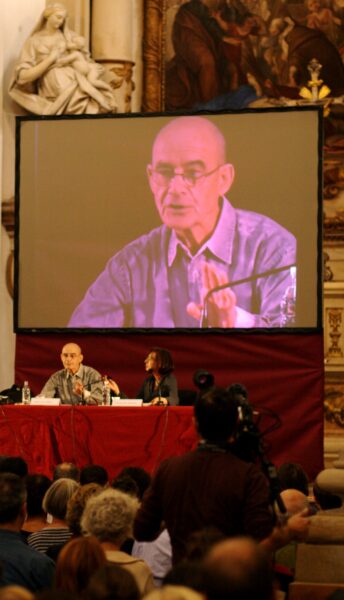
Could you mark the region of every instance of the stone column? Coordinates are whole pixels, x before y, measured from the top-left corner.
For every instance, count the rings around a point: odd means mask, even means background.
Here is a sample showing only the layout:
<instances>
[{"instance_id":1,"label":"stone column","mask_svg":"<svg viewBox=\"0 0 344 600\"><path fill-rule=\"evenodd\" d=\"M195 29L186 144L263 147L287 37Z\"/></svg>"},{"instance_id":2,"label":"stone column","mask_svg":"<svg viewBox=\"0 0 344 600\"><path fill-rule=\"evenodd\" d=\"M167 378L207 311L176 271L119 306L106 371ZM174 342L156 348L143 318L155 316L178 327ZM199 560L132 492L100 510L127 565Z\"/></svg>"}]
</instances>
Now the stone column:
<instances>
[{"instance_id":1,"label":"stone column","mask_svg":"<svg viewBox=\"0 0 344 600\"><path fill-rule=\"evenodd\" d=\"M118 107L118 112L130 112L134 110L140 110L141 84L141 50L143 11L143 0L93 0L92 11L91 55L94 60L102 64L106 71L106 79L114 89L114 94Z\"/></svg>"}]
</instances>

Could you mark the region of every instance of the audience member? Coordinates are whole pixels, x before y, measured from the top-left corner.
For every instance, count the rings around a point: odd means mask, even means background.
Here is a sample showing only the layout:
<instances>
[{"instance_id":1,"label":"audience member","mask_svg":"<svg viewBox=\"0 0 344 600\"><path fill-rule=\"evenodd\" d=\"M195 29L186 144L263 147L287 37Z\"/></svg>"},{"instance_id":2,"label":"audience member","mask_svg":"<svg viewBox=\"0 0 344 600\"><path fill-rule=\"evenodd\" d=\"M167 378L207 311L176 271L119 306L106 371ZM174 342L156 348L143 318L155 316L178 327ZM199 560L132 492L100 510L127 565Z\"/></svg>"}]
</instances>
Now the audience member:
<instances>
[{"instance_id":1,"label":"audience member","mask_svg":"<svg viewBox=\"0 0 344 600\"><path fill-rule=\"evenodd\" d=\"M136 483L138 487L139 491L138 497L140 501L142 500L144 493L149 486L151 482L151 476L146 470L141 467L131 466L133 467L124 467L117 476L118 477L129 475Z\"/></svg>"},{"instance_id":2,"label":"audience member","mask_svg":"<svg viewBox=\"0 0 344 600\"><path fill-rule=\"evenodd\" d=\"M316 480L313 484L313 492L315 500L318 506L323 510L328 510L341 508L342 504L341 497L337 495L327 491L321 488Z\"/></svg>"},{"instance_id":3,"label":"audience member","mask_svg":"<svg viewBox=\"0 0 344 600\"><path fill-rule=\"evenodd\" d=\"M48 589L35 594L35 600L80 600L80 595L62 590Z\"/></svg>"},{"instance_id":4,"label":"audience member","mask_svg":"<svg viewBox=\"0 0 344 600\"><path fill-rule=\"evenodd\" d=\"M93 495L101 491L103 487L95 483L91 483L83 486L79 486L72 495L68 501L66 515L66 523L71 533L71 537L70 539L78 537L82 535L80 522L87 500ZM52 545L47 549L46 553L56 562L57 559L61 550L69 540L60 543Z\"/></svg>"},{"instance_id":5,"label":"audience member","mask_svg":"<svg viewBox=\"0 0 344 600\"><path fill-rule=\"evenodd\" d=\"M56 589L74 592L81 595L84 590L87 586L90 578L97 569L106 563L106 559L104 551L98 540L92 536L79 537L68 542L61 551L58 557L56 568L55 585Z\"/></svg>"},{"instance_id":6,"label":"audience member","mask_svg":"<svg viewBox=\"0 0 344 600\"><path fill-rule=\"evenodd\" d=\"M184 559L173 567L166 575L163 582L164 586L170 585L173 586L185 586L193 590L203 594L204 592L204 582L203 565L198 561Z\"/></svg>"},{"instance_id":7,"label":"audience member","mask_svg":"<svg viewBox=\"0 0 344 600\"><path fill-rule=\"evenodd\" d=\"M26 517L26 491L24 482L16 475L9 473L0 473L0 560L2 568L1 579L1 585L13 584L21 586L34 592L52 585L55 568L53 561L25 544L20 532Z\"/></svg>"},{"instance_id":8,"label":"audience member","mask_svg":"<svg viewBox=\"0 0 344 600\"><path fill-rule=\"evenodd\" d=\"M47 516L47 523L45 527L39 531L32 533L28 538L28 544L37 550L43 553L47 552L49 547L69 540L72 534L67 525L65 520L67 508L67 504L69 499L78 487L78 483L72 479L66 478L60 478L53 482L47 491L44 497L42 506Z\"/></svg>"},{"instance_id":9,"label":"audience member","mask_svg":"<svg viewBox=\"0 0 344 600\"><path fill-rule=\"evenodd\" d=\"M245 537L236 537L218 543L210 551L204 562L204 571L205 593L208 600L227 600L231 598L238 600L270 600L274 599L273 576L271 563L267 555L260 545L252 539Z\"/></svg>"},{"instance_id":10,"label":"audience member","mask_svg":"<svg viewBox=\"0 0 344 600\"><path fill-rule=\"evenodd\" d=\"M294 489L298 490L307 496L308 496L309 492L309 482L308 477L306 473L301 465L297 463L288 462L281 465L278 469L278 479L280 483L281 490L290 489Z\"/></svg>"},{"instance_id":11,"label":"audience member","mask_svg":"<svg viewBox=\"0 0 344 600\"><path fill-rule=\"evenodd\" d=\"M27 495L27 516L21 533L27 538L30 534L43 528L46 523L46 515L42 507L43 498L46 492L49 488L52 482L48 477L42 474L27 475L25 480Z\"/></svg>"},{"instance_id":12,"label":"audience member","mask_svg":"<svg viewBox=\"0 0 344 600\"><path fill-rule=\"evenodd\" d=\"M145 404L158 405L179 405L177 380L173 374L174 366L172 357L169 351L163 348L153 347L144 361L146 372L150 374L144 381L137 395L138 398L142 398Z\"/></svg>"},{"instance_id":13,"label":"audience member","mask_svg":"<svg viewBox=\"0 0 344 600\"><path fill-rule=\"evenodd\" d=\"M80 478L80 470L74 463L68 462L64 462L57 465L54 470L53 475L53 480L55 481L61 478L67 478L72 479L79 482Z\"/></svg>"},{"instance_id":14,"label":"audience member","mask_svg":"<svg viewBox=\"0 0 344 600\"><path fill-rule=\"evenodd\" d=\"M138 542L133 539L129 539L122 545L121 550L125 551L137 558L141 559L148 564L152 572L155 585L159 587L162 583L165 576L171 568L172 564L172 549L169 535L166 529L163 529L159 536L153 542ZM141 501L145 490L146 490L151 480L150 475L142 468L129 467L122 470L120 474L112 481L112 487L118 489L136 497Z\"/></svg>"},{"instance_id":15,"label":"audience member","mask_svg":"<svg viewBox=\"0 0 344 600\"><path fill-rule=\"evenodd\" d=\"M85 533L93 535L98 538L104 548L107 560L129 570L133 575L137 583L141 594L145 594L149 591L154 588L152 574L148 566L141 560L131 556L120 550L123 543L126 539L132 535L132 526L138 506L138 501L134 498L118 490L109 488L94 496L88 500L81 521L81 528Z\"/></svg>"},{"instance_id":16,"label":"audience member","mask_svg":"<svg viewBox=\"0 0 344 600\"><path fill-rule=\"evenodd\" d=\"M2 456L0 459L0 473L6 472L16 474L21 478L25 478L28 473L28 466L26 462L22 457L18 456Z\"/></svg>"},{"instance_id":17,"label":"audience member","mask_svg":"<svg viewBox=\"0 0 344 600\"><path fill-rule=\"evenodd\" d=\"M140 600L140 595L138 587L134 577L129 571L118 566L110 563L101 567L91 576L84 596L86 600Z\"/></svg>"},{"instance_id":18,"label":"audience member","mask_svg":"<svg viewBox=\"0 0 344 600\"><path fill-rule=\"evenodd\" d=\"M145 600L204 600L204 596L189 588L185 586L167 585L157 590L155 590L149 593L145 598Z\"/></svg>"},{"instance_id":19,"label":"audience member","mask_svg":"<svg viewBox=\"0 0 344 600\"><path fill-rule=\"evenodd\" d=\"M73 536L76 537L82 535L81 522L82 515L87 502L92 496L102 492L102 486L97 483L90 483L79 487L74 492L68 501L66 515L66 522Z\"/></svg>"},{"instance_id":20,"label":"audience member","mask_svg":"<svg viewBox=\"0 0 344 600\"><path fill-rule=\"evenodd\" d=\"M33 593L21 586L13 585L8 585L0 588L0 600L34 600L35 597Z\"/></svg>"},{"instance_id":21,"label":"audience member","mask_svg":"<svg viewBox=\"0 0 344 600\"><path fill-rule=\"evenodd\" d=\"M203 560L206 555L215 544L225 539L224 534L218 529L214 527L207 527L195 532L190 535L186 547L186 556L187 560L194 561L199 561Z\"/></svg>"},{"instance_id":22,"label":"audience member","mask_svg":"<svg viewBox=\"0 0 344 600\"><path fill-rule=\"evenodd\" d=\"M111 486L113 489L117 489L137 498L139 497L139 488L136 482L131 476L127 475L119 475L112 480Z\"/></svg>"},{"instance_id":23,"label":"audience member","mask_svg":"<svg viewBox=\"0 0 344 600\"><path fill-rule=\"evenodd\" d=\"M152 571L154 582L157 587L161 586L166 575L170 570L172 566L172 552L171 541L167 529L163 529L159 536L152 542L139 542L135 541L132 548L131 555L146 562Z\"/></svg>"},{"instance_id":24,"label":"audience member","mask_svg":"<svg viewBox=\"0 0 344 600\"><path fill-rule=\"evenodd\" d=\"M83 356L80 346L74 343L69 343L62 348L61 355L61 360L64 368L56 372L48 379L40 393L40 395L48 398L57 396L61 401L62 404L98 404L102 402L102 378L99 372L91 367L82 364Z\"/></svg>"},{"instance_id":25,"label":"audience member","mask_svg":"<svg viewBox=\"0 0 344 600\"><path fill-rule=\"evenodd\" d=\"M291 540L285 545L276 551L275 556L275 573L280 585L281 589L286 592L289 584L293 579L295 570L297 549L297 540ZM310 509L310 503L307 496L297 489L286 489L281 492L280 496L286 509L286 513L282 514L276 506L276 513L279 523L285 524L291 516L298 514Z\"/></svg>"},{"instance_id":26,"label":"audience member","mask_svg":"<svg viewBox=\"0 0 344 600\"><path fill-rule=\"evenodd\" d=\"M80 472L80 484L83 485L91 483L96 483L104 487L108 484L109 479L107 470L103 466L94 464L90 464L83 467Z\"/></svg>"},{"instance_id":27,"label":"audience member","mask_svg":"<svg viewBox=\"0 0 344 600\"><path fill-rule=\"evenodd\" d=\"M182 456L167 459L159 467L150 487L145 494L134 524L134 537L138 540L154 540L160 532L163 520L171 537L174 565L185 556L187 540L192 533L205 527L212 526L216 527L226 536L245 534L251 535L259 540L269 535L273 529L272 516L269 504L269 490L266 478L257 466L240 460L230 450L228 442L234 432L237 420L237 408L231 394L223 389L215 387L199 395L194 408L196 426L202 439L198 448Z\"/></svg>"}]
</instances>

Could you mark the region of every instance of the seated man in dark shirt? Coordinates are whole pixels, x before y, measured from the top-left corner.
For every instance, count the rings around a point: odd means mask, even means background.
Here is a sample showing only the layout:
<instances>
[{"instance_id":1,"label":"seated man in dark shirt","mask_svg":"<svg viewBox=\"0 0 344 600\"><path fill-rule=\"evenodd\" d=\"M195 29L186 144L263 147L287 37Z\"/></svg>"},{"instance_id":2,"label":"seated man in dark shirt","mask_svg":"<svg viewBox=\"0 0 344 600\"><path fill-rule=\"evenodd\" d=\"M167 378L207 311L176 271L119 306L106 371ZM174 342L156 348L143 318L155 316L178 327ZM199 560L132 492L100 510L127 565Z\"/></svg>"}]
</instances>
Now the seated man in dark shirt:
<instances>
[{"instance_id":1,"label":"seated man in dark shirt","mask_svg":"<svg viewBox=\"0 0 344 600\"><path fill-rule=\"evenodd\" d=\"M1 585L16 584L34 592L52 586L55 568L54 561L30 547L26 544L20 532L26 517L26 491L24 482L16 475L9 473L0 473L0 551L1 573L0 581Z\"/></svg>"}]
</instances>

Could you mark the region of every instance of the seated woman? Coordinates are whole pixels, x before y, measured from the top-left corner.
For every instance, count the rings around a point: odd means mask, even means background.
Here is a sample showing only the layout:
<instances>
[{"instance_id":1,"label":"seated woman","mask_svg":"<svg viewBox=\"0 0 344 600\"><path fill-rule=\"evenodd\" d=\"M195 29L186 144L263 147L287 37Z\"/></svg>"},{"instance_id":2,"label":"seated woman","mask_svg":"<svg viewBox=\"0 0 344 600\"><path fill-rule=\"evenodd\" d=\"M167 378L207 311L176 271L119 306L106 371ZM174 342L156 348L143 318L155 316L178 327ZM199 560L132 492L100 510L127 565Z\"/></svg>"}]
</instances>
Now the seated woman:
<instances>
[{"instance_id":1,"label":"seated woman","mask_svg":"<svg viewBox=\"0 0 344 600\"><path fill-rule=\"evenodd\" d=\"M170 352L164 348L153 347L144 361L146 371L150 374L144 381L142 386L139 391L137 397L143 399L144 404L159 405L179 405L177 379L172 373L174 366Z\"/></svg>"},{"instance_id":2,"label":"seated woman","mask_svg":"<svg viewBox=\"0 0 344 600\"><path fill-rule=\"evenodd\" d=\"M42 505L43 509L47 516L47 521L45 527L29 535L26 542L35 549L45 554L49 547L57 544L66 542L71 538L72 534L66 522L66 517L67 505L69 500L75 491L79 488L79 484L74 480L66 478L60 478L51 484L44 496Z\"/></svg>"},{"instance_id":3,"label":"seated woman","mask_svg":"<svg viewBox=\"0 0 344 600\"><path fill-rule=\"evenodd\" d=\"M41 115L80 114L92 114L115 111L114 97L109 86L104 81L103 86L94 76L94 69L98 68L99 76L101 67L84 54L83 59L88 67L85 73L85 64L80 69L80 51L76 58L76 48L80 46L80 36L68 28L67 21L67 12L65 6L59 3L53 3L45 8L36 26L25 43L15 70L9 93L16 102L30 112ZM91 78L88 71L92 71Z\"/></svg>"}]
</instances>

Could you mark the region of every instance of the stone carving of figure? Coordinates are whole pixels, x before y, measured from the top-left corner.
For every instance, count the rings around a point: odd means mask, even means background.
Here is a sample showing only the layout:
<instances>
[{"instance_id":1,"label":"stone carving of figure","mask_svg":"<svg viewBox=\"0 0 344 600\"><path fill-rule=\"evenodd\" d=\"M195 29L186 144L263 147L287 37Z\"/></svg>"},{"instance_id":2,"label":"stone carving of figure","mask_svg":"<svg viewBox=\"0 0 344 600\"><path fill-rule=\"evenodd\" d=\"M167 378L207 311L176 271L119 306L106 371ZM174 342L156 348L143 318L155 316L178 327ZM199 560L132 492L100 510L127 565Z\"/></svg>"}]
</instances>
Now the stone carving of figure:
<instances>
[{"instance_id":1,"label":"stone carving of figure","mask_svg":"<svg viewBox=\"0 0 344 600\"><path fill-rule=\"evenodd\" d=\"M67 24L67 12L65 6L59 3L55 3L48 6L43 12L31 35L25 43L18 63L15 68L14 76L9 91L11 97L20 105L30 112L41 115L78 114L93 114L117 111L112 89L109 84L100 79L104 71L101 65L92 60L85 46L85 39L76 33L70 30Z\"/></svg>"}]
</instances>

